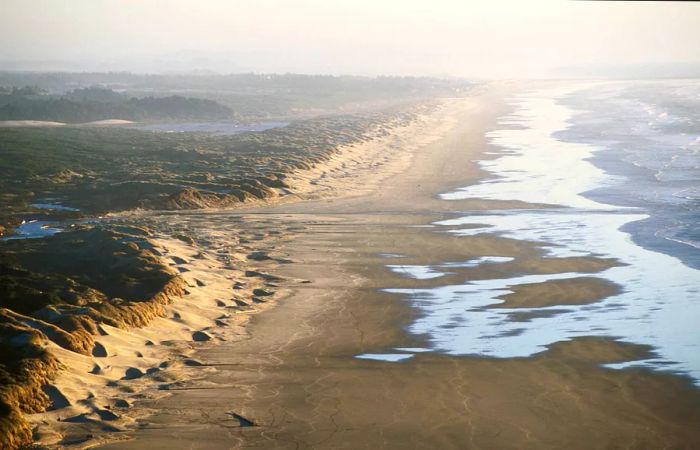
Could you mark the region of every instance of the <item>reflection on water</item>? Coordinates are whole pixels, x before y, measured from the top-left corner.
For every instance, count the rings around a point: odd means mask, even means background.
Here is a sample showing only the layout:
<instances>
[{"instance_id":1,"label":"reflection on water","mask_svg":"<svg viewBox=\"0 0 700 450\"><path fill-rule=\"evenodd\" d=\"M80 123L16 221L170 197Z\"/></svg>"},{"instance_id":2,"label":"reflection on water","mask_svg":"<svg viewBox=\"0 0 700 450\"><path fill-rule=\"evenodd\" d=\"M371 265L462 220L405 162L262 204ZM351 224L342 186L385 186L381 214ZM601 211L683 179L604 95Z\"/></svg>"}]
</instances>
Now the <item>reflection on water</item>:
<instances>
[{"instance_id":1,"label":"reflection on water","mask_svg":"<svg viewBox=\"0 0 700 450\"><path fill-rule=\"evenodd\" d=\"M465 268L476 267L483 264L508 262L514 259L510 257L484 256L479 258L458 262L451 262L439 264L434 266L416 265L388 265L387 267L396 273L415 279L429 279L438 278L448 274L450 272L444 272L438 269L457 268Z\"/></svg>"},{"instance_id":2,"label":"reflection on water","mask_svg":"<svg viewBox=\"0 0 700 450\"><path fill-rule=\"evenodd\" d=\"M375 360L380 361L393 362L397 362L409 359L415 355L408 353L386 353L382 354L366 353L365 354L357 355L356 358L361 359Z\"/></svg>"},{"instance_id":3,"label":"reflection on water","mask_svg":"<svg viewBox=\"0 0 700 450\"><path fill-rule=\"evenodd\" d=\"M388 265L387 267L396 273L402 274L411 278L420 279L422 280L427 279L438 278L446 275L446 273L435 269L430 266L412 265Z\"/></svg>"},{"instance_id":4,"label":"reflection on water","mask_svg":"<svg viewBox=\"0 0 700 450\"><path fill-rule=\"evenodd\" d=\"M55 222L43 221L38 221L34 220L34 221L25 222L15 229L16 234L1 238L0 240L6 240L29 239L48 237L64 230L56 226Z\"/></svg>"},{"instance_id":5,"label":"reflection on water","mask_svg":"<svg viewBox=\"0 0 700 450\"><path fill-rule=\"evenodd\" d=\"M473 280L465 284L426 289L389 289L390 292L408 294L413 305L421 310L422 316L409 327L410 331L417 334L427 334L434 349L451 354L466 354L505 357L527 356L544 350L548 344L574 337L596 335L618 337L626 341L654 345L660 359L643 363L651 366L660 361L675 363L663 365L666 370L674 369L691 373L700 380L700 345L698 334L700 272L686 266L676 258L650 251L636 245L619 228L629 221L642 219L645 215L544 211L467 216L439 223L452 227L463 224L484 224L484 228L449 231L462 236L490 233L517 239L537 241L551 258L589 255L618 258L627 265L611 268L595 275L622 286L625 291L594 304L557 306L541 308L488 308L504 302L499 297L512 292L513 286L579 277L585 275L577 272L540 275L526 275L503 279ZM513 312L544 311L557 310L553 315L539 315L526 322L510 320Z\"/></svg>"},{"instance_id":6,"label":"reflection on water","mask_svg":"<svg viewBox=\"0 0 700 450\"><path fill-rule=\"evenodd\" d=\"M551 134L566 128L573 114L572 110L559 104L555 99L571 92L571 87L549 91L546 95L528 95L517 99L518 110L506 122L519 128L496 130L486 134L490 142L503 150L499 157L491 160L479 161L479 166L494 175L483 182L440 195L442 199L451 200L470 198L479 198L499 200L518 200L531 203L540 203L585 208L611 209L611 206L590 200L578 194L597 186L603 185L611 181L607 174L587 161L597 149L591 145L563 142L553 138Z\"/></svg>"},{"instance_id":7,"label":"reflection on water","mask_svg":"<svg viewBox=\"0 0 700 450\"><path fill-rule=\"evenodd\" d=\"M636 244L623 226L645 220L650 216L643 207L614 206L582 195L592 189L632 182L618 174L612 176L591 163L591 158L605 151L605 147L558 140L553 135L567 128L576 115L574 111L561 104L561 99L576 89L566 88L525 94L517 99L515 111L502 122L516 127L489 133L490 142L505 150L501 156L478 163L494 176L477 185L470 186L443 195L443 199L483 198L559 205L551 209L501 211L468 215L435 223L437 227L450 226L446 232L465 237L486 234L537 242L547 258L591 256L617 259L623 264L593 275L621 286L621 293L592 304L529 308L492 307L503 303L500 297L513 292L515 286L581 277L582 273L570 272L541 275L516 274L504 279L471 280L463 284L421 289L387 289L388 292L404 294L422 314L409 327L410 332L427 337L431 350L456 355L476 355L494 357L525 357L543 351L547 345L581 336L606 336L655 347L655 359L613 365L617 368L635 365L686 373L700 382L700 272L686 265L675 256L656 252ZM400 269L406 276L418 278L422 275L438 273L446 264L432 266L389 266L394 270ZM526 320L513 320L515 313L529 315Z\"/></svg>"}]
</instances>

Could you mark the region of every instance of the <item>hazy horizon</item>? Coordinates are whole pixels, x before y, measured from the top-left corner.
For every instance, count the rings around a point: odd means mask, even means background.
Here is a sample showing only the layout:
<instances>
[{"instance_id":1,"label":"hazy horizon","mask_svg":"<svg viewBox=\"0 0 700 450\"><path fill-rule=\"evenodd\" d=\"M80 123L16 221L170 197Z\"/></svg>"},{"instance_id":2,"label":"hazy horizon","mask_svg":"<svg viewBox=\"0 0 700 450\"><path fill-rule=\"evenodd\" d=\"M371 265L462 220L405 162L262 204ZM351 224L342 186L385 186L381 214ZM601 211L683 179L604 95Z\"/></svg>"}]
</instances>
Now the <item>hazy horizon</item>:
<instances>
[{"instance_id":1,"label":"hazy horizon","mask_svg":"<svg viewBox=\"0 0 700 450\"><path fill-rule=\"evenodd\" d=\"M5 0L0 7L0 68L8 70L44 70L170 72L277 72L365 75L400 75L498 78L554 77L562 74L561 68L618 66L674 68L700 73L700 28L700 4L689 2L567 2L551 1L529 2L463 2L451 0L421 1L336 1L302 0L291 2L246 0L195 2L189 0L151 1L110 0Z\"/></svg>"}]
</instances>

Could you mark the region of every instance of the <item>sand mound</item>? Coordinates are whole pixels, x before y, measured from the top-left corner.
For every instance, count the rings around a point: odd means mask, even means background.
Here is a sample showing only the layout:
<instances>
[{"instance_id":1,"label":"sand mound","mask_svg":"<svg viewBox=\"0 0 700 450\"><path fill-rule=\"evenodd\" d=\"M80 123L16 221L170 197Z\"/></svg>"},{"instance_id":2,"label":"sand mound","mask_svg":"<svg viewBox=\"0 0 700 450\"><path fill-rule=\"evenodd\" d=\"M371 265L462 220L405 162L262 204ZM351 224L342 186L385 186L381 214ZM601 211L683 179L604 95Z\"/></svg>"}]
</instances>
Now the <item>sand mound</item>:
<instances>
[{"instance_id":1,"label":"sand mound","mask_svg":"<svg viewBox=\"0 0 700 450\"><path fill-rule=\"evenodd\" d=\"M63 126L67 124L60 122L49 121L27 120L7 120L5 121L0 121L0 127L48 127Z\"/></svg>"},{"instance_id":2,"label":"sand mound","mask_svg":"<svg viewBox=\"0 0 700 450\"><path fill-rule=\"evenodd\" d=\"M101 120L83 123L80 125L95 126L118 125L123 125L136 123L134 121L119 119L107 119L105 120Z\"/></svg>"},{"instance_id":3,"label":"sand mound","mask_svg":"<svg viewBox=\"0 0 700 450\"><path fill-rule=\"evenodd\" d=\"M131 233L124 227L119 231L101 228L84 227L46 239L7 242L0 262L0 448L15 449L32 442L32 432L22 414L41 412L53 402L42 388L55 377L60 366L54 354L46 350L51 343L70 352L104 358L109 356L108 348L95 340L96 336L109 334L104 325L120 328L140 327L165 314L164 306L183 294L186 283L165 261L153 255L148 249L154 245L136 229ZM134 379L138 368L125 373L126 379ZM69 402L61 393L62 403Z\"/></svg>"}]
</instances>

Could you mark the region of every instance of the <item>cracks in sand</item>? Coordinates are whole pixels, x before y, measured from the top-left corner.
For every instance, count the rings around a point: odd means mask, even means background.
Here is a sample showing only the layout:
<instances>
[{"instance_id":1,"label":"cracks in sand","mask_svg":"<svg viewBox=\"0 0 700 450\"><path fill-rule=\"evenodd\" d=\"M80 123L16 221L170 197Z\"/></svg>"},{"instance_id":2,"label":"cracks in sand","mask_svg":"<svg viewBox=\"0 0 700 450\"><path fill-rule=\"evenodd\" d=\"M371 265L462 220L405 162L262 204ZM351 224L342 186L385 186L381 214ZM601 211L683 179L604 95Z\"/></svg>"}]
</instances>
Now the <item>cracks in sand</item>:
<instances>
[{"instance_id":1,"label":"cracks in sand","mask_svg":"<svg viewBox=\"0 0 700 450\"><path fill-rule=\"evenodd\" d=\"M309 443L310 446L315 447L330 441L338 432L340 428L335 419L340 412L340 408L341 402L338 397L332 395L331 391L338 389L338 383L330 380L334 375L331 372L318 378L311 383L304 387L305 394L305 403L315 405L312 409L312 414L318 417L327 417L333 427L329 430L318 429L315 425L316 421L309 421L311 429L310 435L312 436L317 433L329 433L326 437L314 442ZM329 385L325 385L328 381Z\"/></svg>"},{"instance_id":2,"label":"cracks in sand","mask_svg":"<svg viewBox=\"0 0 700 450\"><path fill-rule=\"evenodd\" d=\"M453 360L453 364L457 371L457 375L453 379L452 384L454 384L456 393L462 400L462 405L466 414L466 420L469 431L469 448L475 449L479 448L475 441L475 435L476 427L473 418L476 414L472 407L471 408L472 399L468 392L469 392L469 386L467 369L459 365Z\"/></svg>"}]
</instances>

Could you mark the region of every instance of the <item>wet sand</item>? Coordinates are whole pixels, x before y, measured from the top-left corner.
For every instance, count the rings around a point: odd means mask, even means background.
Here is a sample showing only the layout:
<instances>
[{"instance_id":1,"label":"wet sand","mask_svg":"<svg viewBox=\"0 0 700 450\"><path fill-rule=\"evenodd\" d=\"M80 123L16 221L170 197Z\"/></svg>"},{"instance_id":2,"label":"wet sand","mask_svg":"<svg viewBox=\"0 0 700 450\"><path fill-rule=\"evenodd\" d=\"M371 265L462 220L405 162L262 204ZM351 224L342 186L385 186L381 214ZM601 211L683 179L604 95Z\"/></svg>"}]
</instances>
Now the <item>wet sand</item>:
<instances>
[{"instance_id":1,"label":"wet sand","mask_svg":"<svg viewBox=\"0 0 700 450\"><path fill-rule=\"evenodd\" d=\"M122 433L111 433L111 439L125 439L100 447L112 449L221 448L370 448L696 448L700 446L700 392L685 378L632 369L616 370L602 368L599 364L634 360L648 356L650 349L600 338L582 338L557 344L529 359L493 359L416 353L414 357L396 364L353 357L363 353L398 353L394 349L426 346L422 339L403 331L417 313L403 297L378 290L383 288L430 286L477 277L498 278L507 273L547 273L564 270L592 274L618 262L591 258L542 259L542 252L530 243L488 236L456 237L417 227L451 217L455 211L495 209L505 203L474 200L449 202L437 200L436 194L477 180L481 173L470 161L479 152L489 149L483 135L507 109L501 100L502 92L494 88L464 102L454 127L417 149L402 171L393 171L372 189L361 189L358 195L302 202L241 212L213 214L207 218L214 229L225 229L227 221L263 224L266 231L291 231L289 240L278 242L276 250L290 256L291 263L275 265L274 275L312 282L289 285L277 306L251 319L242 340L197 348L191 355L204 365L189 367L190 380L167 392L173 395L145 398L135 404L136 426ZM448 278L415 280L400 276L384 266L395 261L380 255L406 255L396 264L426 264L465 260L486 255L514 257L506 264L449 270ZM592 302L616 288L583 277L565 288L577 291L569 300L578 303ZM344 187L349 194L357 180L349 179ZM518 293L521 302L530 293Z\"/></svg>"}]
</instances>

